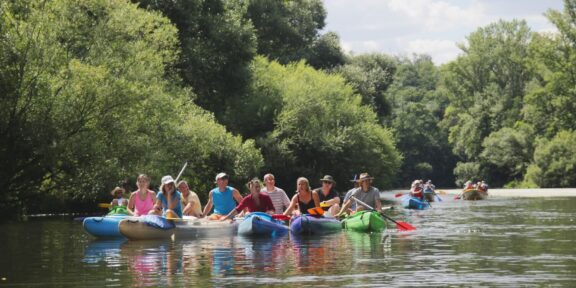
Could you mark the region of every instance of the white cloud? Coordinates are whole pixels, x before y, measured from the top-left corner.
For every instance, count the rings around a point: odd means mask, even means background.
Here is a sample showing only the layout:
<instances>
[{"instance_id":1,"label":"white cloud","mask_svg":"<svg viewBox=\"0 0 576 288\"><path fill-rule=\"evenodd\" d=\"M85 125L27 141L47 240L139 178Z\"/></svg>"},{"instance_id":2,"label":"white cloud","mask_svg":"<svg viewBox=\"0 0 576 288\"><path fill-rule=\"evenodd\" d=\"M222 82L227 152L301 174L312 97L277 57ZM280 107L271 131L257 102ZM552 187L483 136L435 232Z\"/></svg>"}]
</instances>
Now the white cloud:
<instances>
[{"instance_id":1,"label":"white cloud","mask_svg":"<svg viewBox=\"0 0 576 288\"><path fill-rule=\"evenodd\" d=\"M419 25L424 29L432 31L441 31L451 29L458 27L467 26L474 27L482 25L488 21L488 17L485 13L485 6L480 2L472 2L472 4L466 7L462 7L450 4L444 1L428 0L412 0L408 1L402 0L388 0L387 5L392 11L403 14Z\"/></svg>"},{"instance_id":2,"label":"white cloud","mask_svg":"<svg viewBox=\"0 0 576 288\"><path fill-rule=\"evenodd\" d=\"M416 39L408 42L405 49L407 53L424 54L431 55L436 65L440 65L445 63L456 58L461 51L456 45L455 41L447 40L421 39Z\"/></svg>"}]
</instances>

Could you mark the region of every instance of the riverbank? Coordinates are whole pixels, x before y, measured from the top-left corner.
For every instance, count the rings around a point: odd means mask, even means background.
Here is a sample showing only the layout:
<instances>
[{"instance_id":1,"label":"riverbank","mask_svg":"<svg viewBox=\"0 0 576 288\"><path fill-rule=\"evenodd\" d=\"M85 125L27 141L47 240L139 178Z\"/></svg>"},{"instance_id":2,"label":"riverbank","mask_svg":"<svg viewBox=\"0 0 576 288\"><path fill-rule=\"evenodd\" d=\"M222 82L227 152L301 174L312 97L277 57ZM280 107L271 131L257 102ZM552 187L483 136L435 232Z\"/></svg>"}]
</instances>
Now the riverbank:
<instances>
[{"instance_id":1,"label":"riverbank","mask_svg":"<svg viewBox=\"0 0 576 288\"><path fill-rule=\"evenodd\" d=\"M576 197L576 188L538 188L536 189L489 189L488 193L490 197L512 197L516 198L519 197L523 198L544 197ZM399 193L405 194L409 192L409 190L390 190L381 192L381 199L386 200L390 200L395 198L394 196ZM441 194L457 195L463 191L460 189L438 189L437 193Z\"/></svg>"}]
</instances>

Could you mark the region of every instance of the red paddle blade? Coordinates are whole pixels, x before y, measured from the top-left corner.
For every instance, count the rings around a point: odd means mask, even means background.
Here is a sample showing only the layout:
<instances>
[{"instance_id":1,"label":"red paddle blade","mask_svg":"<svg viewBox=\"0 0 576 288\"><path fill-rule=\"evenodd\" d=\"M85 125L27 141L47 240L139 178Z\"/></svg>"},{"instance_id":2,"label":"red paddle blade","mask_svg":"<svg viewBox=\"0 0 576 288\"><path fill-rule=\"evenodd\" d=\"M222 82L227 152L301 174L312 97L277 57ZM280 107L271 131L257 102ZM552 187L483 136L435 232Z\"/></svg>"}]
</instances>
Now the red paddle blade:
<instances>
[{"instance_id":1,"label":"red paddle blade","mask_svg":"<svg viewBox=\"0 0 576 288\"><path fill-rule=\"evenodd\" d=\"M415 230L417 229L408 223L404 222L396 221L397 227L398 230L403 231L410 231Z\"/></svg>"},{"instance_id":2,"label":"red paddle blade","mask_svg":"<svg viewBox=\"0 0 576 288\"><path fill-rule=\"evenodd\" d=\"M290 217L286 215L280 214L273 214L272 217L273 219L285 221L290 220Z\"/></svg>"},{"instance_id":3,"label":"red paddle blade","mask_svg":"<svg viewBox=\"0 0 576 288\"><path fill-rule=\"evenodd\" d=\"M404 195L402 193L399 193L395 194L395 196L396 198L401 197Z\"/></svg>"}]
</instances>

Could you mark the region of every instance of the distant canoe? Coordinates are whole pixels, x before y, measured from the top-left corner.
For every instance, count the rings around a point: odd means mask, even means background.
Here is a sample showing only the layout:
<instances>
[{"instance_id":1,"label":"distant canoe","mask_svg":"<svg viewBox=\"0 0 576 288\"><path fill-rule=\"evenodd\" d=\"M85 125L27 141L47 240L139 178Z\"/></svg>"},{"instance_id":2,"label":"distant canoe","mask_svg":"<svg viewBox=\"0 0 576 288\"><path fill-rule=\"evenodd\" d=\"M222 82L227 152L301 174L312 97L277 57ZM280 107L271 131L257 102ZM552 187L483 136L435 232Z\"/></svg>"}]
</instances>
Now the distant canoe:
<instances>
[{"instance_id":1,"label":"distant canoe","mask_svg":"<svg viewBox=\"0 0 576 288\"><path fill-rule=\"evenodd\" d=\"M421 199L416 197L412 197L411 195L407 194L403 195L400 201L401 201L402 208L403 207L407 209L422 210L424 210L430 208L430 204L424 200Z\"/></svg>"},{"instance_id":2,"label":"distant canoe","mask_svg":"<svg viewBox=\"0 0 576 288\"><path fill-rule=\"evenodd\" d=\"M487 198L488 197L488 193L484 191L480 191L475 189L467 189L469 190L464 190L464 192L462 194L462 199L467 200L473 200L471 201L479 200L483 200Z\"/></svg>"}]
</instances>

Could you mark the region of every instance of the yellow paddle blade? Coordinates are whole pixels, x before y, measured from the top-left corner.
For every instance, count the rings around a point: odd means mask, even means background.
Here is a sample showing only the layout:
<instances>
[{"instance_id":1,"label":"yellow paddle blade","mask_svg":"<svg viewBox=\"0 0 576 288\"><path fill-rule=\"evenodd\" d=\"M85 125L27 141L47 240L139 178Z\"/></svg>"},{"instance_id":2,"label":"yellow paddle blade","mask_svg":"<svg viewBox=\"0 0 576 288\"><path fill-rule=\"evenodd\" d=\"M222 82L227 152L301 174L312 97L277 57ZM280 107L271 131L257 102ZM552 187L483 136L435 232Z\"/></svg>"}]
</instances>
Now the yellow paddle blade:
<instances>
[{"instance_id":1,"label":"yellow paddle blade","mask_svg":"<svg viewBox=\"0 0 576 288\"><path fill-rule=\"evenodd\" d=\"M98 207L103 208L110 208L111 206L111 204L109 203L100 203L99 202Z\"/></svg>"}]
</instances>

